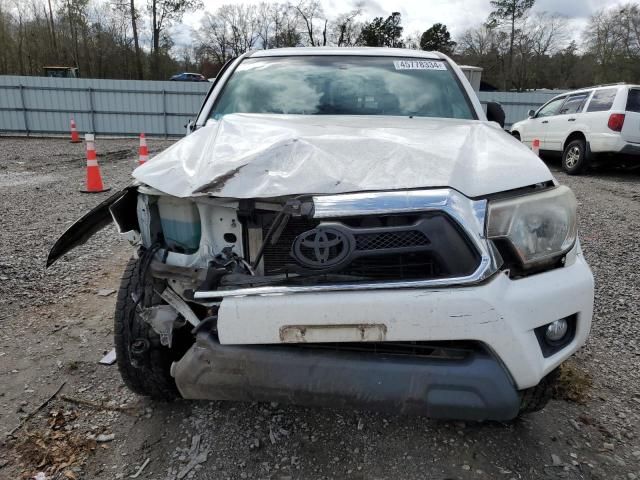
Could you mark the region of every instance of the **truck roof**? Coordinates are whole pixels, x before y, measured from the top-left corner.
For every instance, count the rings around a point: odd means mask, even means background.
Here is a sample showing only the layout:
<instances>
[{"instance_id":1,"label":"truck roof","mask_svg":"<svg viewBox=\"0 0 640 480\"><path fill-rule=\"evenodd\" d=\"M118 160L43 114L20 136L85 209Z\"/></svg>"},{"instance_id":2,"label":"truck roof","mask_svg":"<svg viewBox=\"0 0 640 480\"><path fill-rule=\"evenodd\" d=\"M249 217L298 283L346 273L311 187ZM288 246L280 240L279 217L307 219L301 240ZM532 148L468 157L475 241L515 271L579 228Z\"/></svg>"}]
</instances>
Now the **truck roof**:
<instances>
[{"instance_id":1,"label":"truck roof","mask_svg":"<svg viewBox=\"0 0 640 480\"><path fill-rule=\"evenodd\" d=\"M256 50L246 56L254 58L261 57L328 55L335 56L382 56L432 59L444 59L446 56L436 52L398 48L362 47L295 47L291 48L282 48L263 50Z\"/></svg>"}]
</instances>

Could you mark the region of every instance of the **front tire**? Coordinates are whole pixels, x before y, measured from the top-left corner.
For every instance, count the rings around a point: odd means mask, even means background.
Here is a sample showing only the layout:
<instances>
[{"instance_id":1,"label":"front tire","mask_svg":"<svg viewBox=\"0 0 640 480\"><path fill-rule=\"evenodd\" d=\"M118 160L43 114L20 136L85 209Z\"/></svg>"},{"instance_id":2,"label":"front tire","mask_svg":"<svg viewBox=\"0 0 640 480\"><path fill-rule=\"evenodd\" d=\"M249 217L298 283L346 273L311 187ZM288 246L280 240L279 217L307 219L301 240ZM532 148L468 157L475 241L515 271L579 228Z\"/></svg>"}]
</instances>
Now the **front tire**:
<instances>
[{"instance_id":1,"label":"front tire","mask_svg":"<svg viewBox=\"0 0 640 480\"><path fill-rule=\"evenodd\" d=\"M588 167L587 149L585 140L581 139L576 139L566 144L562 157L562 167L565 172L570 175L578 175L586 171Z\"/></svg>"},{"instance_id":2,"label":"front tire","mask_svg":"<svg viewBox=\"0 0 640 480\"><path fill-rule=\"evenodd\" d=\"M139 284L145 281L141 273L140 260L131 258L125 269L118 294L114 320L114 339L118 369L126 386L135 393L157 400L170 401L180 396L174 380L170 374L170 367L173 360L174 352L168 347L161 345L159 336L140 316L137 310L138 304L134 299L142 295L141 305L150 306L161 302L148 286ZM142 291L143 287L147 292L146 297Z\"/></svg>"},{"instance_id":3,"label":"front tire","mask_svg":"<svg viewBox=\"0 0 640 480\"><path fill-rule=\"evenodd\" d=\"M558 376L558 369L556 369L543 378L538 385L527 389L520 392L520 400L521 398L519 415L537 412L543 409L548 403L551 400Z\"/></svg>"}]
</instances>

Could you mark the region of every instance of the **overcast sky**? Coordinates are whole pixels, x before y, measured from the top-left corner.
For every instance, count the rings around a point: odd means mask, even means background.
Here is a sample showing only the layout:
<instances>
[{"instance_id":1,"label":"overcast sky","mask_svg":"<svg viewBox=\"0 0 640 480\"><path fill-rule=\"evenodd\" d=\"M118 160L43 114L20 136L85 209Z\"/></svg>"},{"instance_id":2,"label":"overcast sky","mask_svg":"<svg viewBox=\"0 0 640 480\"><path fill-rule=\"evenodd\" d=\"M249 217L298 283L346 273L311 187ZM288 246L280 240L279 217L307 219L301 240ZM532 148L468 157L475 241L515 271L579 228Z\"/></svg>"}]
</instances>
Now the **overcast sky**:
<instances>
[{"instance_id":1,"label":"overcast sky","mask_svg":"<svg viewBox=\"0 0 640 480\"><path fill-rule=\"evenodd\" d=\"M417 31L422 32L435 23L445 23L455 39L466 30L476 26L486 19L491 10L490 0L401 0L365 0L362 20L380 16L386 17L393 11L401 11L405 35L411 35ZM626 2L622 0L537 0L533 11L558 13L568 17L573 33L572 37L579 41L581 31L587 23L589 16L602 8L609 8ZM184 25L174 30L176 44L189 43L189 27L196 29L204 12L198 12L185 16ZM328 18L332 18L337 14L350 11L358 0L321 0ZM205 10L213 12L223 4L238 3L260 3L261 0L203 0ZM281 0L282 4L287 0Z\"/></svg>"}]
</instances>

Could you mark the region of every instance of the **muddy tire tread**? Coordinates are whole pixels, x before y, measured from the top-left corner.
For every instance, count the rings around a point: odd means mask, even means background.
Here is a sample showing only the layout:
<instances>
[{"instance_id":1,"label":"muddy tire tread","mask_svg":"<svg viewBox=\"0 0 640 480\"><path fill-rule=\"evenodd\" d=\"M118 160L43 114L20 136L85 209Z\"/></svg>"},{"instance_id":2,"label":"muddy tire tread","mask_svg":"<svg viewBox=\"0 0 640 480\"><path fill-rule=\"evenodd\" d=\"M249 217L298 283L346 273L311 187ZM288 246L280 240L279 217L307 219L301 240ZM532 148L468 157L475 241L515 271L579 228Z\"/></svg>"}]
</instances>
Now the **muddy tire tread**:
<instances>
[{"instance_id":1,"label":"muddy tire tread","mask_svg":"<svg viewBox=\"0 0 640 480\"><path fill-rule=\"evenodd\" d=\"M118 292L114 320L114 339L116 351L117 366L125 385L135 393L157 400L171 401L179 396L175 382L170 373L172 357L169 349L161 345L159 336L148 324L140 319L136 313L135 303L131 295L138 290L138 281L139 261L133 257L128 262L121 280L121 284ZM134 366L132 362L129 347L131 342L127 335L126 322L130 322L130 334L133 339L143 338L148 340L149 348L146 355L139 360L139 367Z\"/></svg>"},{"instance_id":2,"label":"muddy tire tread","mask_svg":"<svg viewBox=\"0 0 640 480\"><path fill-rule=\"evenodd\" d=\"M521 392L520 414L525 414L537 412L543 409L551 399L553 395L554 386L557 375L557 369L548 375L537 385Z\"/></svg>"}]
</instances>

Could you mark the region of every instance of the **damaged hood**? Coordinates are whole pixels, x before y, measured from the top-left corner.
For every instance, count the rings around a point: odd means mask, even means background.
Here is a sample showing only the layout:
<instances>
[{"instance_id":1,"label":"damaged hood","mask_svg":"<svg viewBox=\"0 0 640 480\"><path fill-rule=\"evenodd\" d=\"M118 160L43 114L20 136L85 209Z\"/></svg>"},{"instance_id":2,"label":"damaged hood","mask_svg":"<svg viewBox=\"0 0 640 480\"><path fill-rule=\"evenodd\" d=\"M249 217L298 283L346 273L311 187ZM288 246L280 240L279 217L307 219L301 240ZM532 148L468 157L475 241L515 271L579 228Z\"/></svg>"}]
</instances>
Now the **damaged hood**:
<instances>
[{"instance_id":1,"label":"damaged hood","mask_svg":"<svg viewBox=\"0 0 640 480\"><path fill-rule=\"evenodd\" d=\"M301 194L331 194L352 192L441 187L451 187L470 197L475 197L522 187L553 179L549 170L531 151L494 124L475 120L436 119L413 117L277 115L234 114L208 124L173 145L133 172L135 179L168 194L182 198L203 193L226 198L262 198Z\"/></svg>"}]
</instances>

